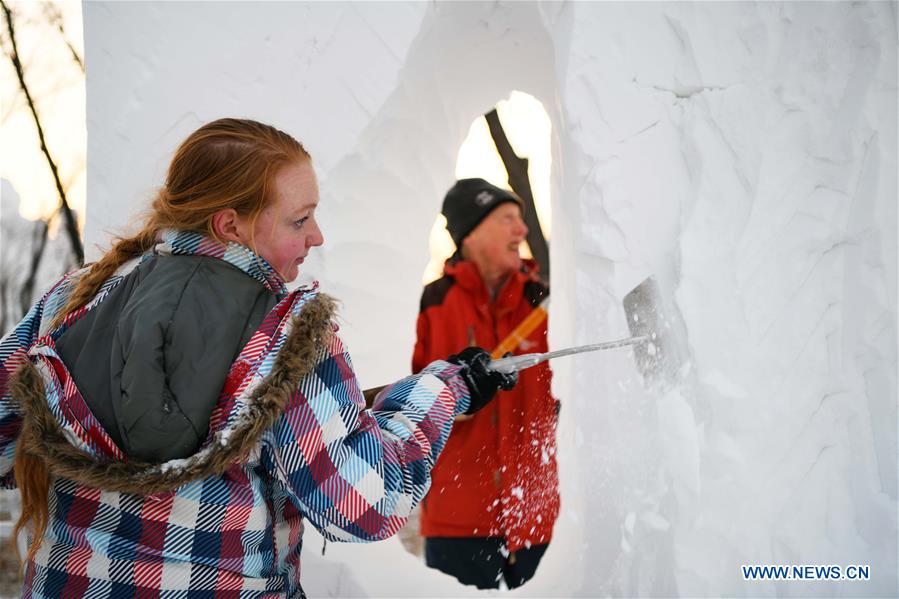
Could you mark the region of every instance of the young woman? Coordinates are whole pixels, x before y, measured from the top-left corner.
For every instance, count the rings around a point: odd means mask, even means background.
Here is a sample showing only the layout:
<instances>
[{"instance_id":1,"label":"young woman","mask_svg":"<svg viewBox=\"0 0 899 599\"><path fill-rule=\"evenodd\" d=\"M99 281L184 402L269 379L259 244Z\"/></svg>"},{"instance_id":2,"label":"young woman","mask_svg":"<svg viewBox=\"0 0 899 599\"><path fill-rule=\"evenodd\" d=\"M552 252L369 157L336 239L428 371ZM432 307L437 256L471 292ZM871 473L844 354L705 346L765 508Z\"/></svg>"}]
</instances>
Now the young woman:
<instances>
[{"instance_id":1,"label":"young woman","mask_svg":"<svg viewBox=\"0 0 899 599\"><path fill-rule=\"evenodd\" d=\"M25 563L24 597L302 597L299 562L303 520L308 519L328 540L373 541L393 535L430 486L430 470L448 437L454 415L480 410L500 388L512 387L516 380L488 370L486 352L472 347L386 389L369 412L334 322L334 301L313 287L286 291L310 250L324 242L314 214L320 197L310 157L298 141L273 127L249 120L221 119L197 129L176 151L167 178L139 232L119 239L99 261L63 277L0 343L0 481L21 491L22 514L15 530L31 532Z\"/></svg>"}]
</instances>

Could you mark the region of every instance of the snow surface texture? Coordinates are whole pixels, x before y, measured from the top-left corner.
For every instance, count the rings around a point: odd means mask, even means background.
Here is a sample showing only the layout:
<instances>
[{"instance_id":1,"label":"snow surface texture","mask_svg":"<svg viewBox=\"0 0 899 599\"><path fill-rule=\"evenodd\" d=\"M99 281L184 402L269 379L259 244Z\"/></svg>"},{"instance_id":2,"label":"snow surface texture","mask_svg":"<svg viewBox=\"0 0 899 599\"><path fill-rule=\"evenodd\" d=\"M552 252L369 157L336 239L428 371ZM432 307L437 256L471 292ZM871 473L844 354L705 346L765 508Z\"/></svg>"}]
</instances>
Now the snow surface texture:
<instances>
[{"instance_id":1,"label":"snow surface texture","mask_svg":"<svg viewBox=\"0 0 899 599\"><path fill-rule=\"evenodd\" d=\"M407 373L429 228L452 178L456 153L472 121L517 88L544 103L553 123L553 192L551 344L555 348L625 336L622 297L650 273L666 284L684 319L689 358L679 385L663 391L644 387L627 349L557 361L555 390L563 402L559 435L563 507L554 540L535 579L512 596L680 595L882 596L897 595L896 214L896 4L605 4L571 3L210 4L89 2L84 4L89 134L87 247L103 243L145 204L178 142L201 123L222 116L246 116L272 122L302 139L315 158L323 193L320 211L327 244L304 269L344 302L343 330L364 387L385 383ZM453 596L478 594L417 563L394 539L371 546L330 544L322 559L320 537L308 532L302 582L311 596ZM741 564L870 564L869 582L746 582Z\"/></svg>"}]
</instances>

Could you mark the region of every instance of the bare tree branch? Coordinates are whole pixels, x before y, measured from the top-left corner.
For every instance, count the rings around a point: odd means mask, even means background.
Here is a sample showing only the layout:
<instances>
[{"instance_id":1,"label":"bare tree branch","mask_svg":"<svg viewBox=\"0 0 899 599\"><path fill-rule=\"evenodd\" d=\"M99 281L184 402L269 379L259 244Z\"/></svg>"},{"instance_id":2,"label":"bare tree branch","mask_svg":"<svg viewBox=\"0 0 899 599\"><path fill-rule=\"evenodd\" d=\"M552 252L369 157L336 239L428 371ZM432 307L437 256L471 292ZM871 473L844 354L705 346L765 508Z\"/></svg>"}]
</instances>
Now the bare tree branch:
<instances>
[{"instance_id":1,"label":"bare tree branch","mask_svg":"<svg viewBox=\"0 0 899 599\"><path fill-rule=\"evenodd\" d=\"M549 253L548 245L539 223L528 174L528 159L517 156L506 135L495 108L485 115L491 135L506 169L509 183L513 190L523 201L525 205L524 216L528 230L527 241L533 255L540 267L540 275L543 280L548 281L550 272Z\"/></svg>"},{"instance_id":2,"label":"bare tree branch","mask_svg":"<svg viewBox=\"0 0 899 599\"><path fill-rule=\"evenodd\" d=\"M84 258L83 246L81 242L74 214L70 207L55 163L46 144L45 136L37 110L24 77L24 73L18 52L12 12L4 0L0 0L0 5L4 13L12 50L10 58L16 71L20 86L24 93L36 126L41 147L52 173L60 199L59 209L64 217L65 228L71 244L73 252L79 265L83 264Z\"/></svg>"},{"instance_id":3,"label":"bare tree branch","mask_svg":"<svg viewBox=\"0 0 899 599\"><path fill-rule=\"evenodd\" d=\"M85 70L83 61L80 56L67 37L64 27L64 21L58 7L51 2L43 2L44 13L51 25L55 26L60 33L64 42L70 51L73 59L80 69L83 74Z\"/></svg>"}]
</instances>

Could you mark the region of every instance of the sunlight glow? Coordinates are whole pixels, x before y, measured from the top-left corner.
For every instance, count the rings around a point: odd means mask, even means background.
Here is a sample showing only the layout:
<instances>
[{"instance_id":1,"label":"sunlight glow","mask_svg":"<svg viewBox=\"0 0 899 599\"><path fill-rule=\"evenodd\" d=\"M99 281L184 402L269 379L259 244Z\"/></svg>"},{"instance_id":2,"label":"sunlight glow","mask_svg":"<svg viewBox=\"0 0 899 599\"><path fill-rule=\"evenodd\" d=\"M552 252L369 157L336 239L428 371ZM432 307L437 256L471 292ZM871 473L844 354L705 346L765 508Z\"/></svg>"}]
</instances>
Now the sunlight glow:
<instances>
[{"instance_id":1,"label":"sunlight glow","mask_svg":"<svg viewBox=\"0 0 899 599\"><path fill-rule=\"evenodd\" d=\"M50 152L58 168L61 181L71 207L75 210L82 225L84 220L86 180L85 174L86 156L85 82L84 74L73 58L67 40L83 58L83 41L81 4L77 2L52 2L48 8L44 3L14 2L17 45L29 90L35 102ZM5 52L0 59L0 165L0 177L9 181L20 199L19 214L32 221L52 214L59 207L59 197L52 174L41 148L35 124L11 62ZM48 19L47 10L58 9L65 31L65 39ZM4 48L8 49L9 41L4 39Z\"/></svg>"}]
</instances>

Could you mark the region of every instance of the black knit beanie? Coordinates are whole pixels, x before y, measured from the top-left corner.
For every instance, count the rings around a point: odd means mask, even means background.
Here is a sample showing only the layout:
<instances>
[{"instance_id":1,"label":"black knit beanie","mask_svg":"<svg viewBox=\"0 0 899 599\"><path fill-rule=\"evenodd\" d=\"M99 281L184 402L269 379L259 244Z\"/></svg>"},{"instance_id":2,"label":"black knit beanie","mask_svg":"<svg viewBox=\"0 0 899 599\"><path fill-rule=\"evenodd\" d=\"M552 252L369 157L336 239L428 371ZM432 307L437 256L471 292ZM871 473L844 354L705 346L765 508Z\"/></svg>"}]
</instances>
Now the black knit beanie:
<instances>
[{"instance_id":1,"label":"black knit beanie","mask_svg":"<svg viewBox=\"0 0 899 599\"><path fill-rule=\"evenodd\" d=\"M505 202L515 202L524 211L523 201L510 191L495 186L480 178L459 179L447 192L442 207L442 214L446 217L448 230L457 248L461 248L462 240L496 208Z\"/></svg>"}]
</instances>

